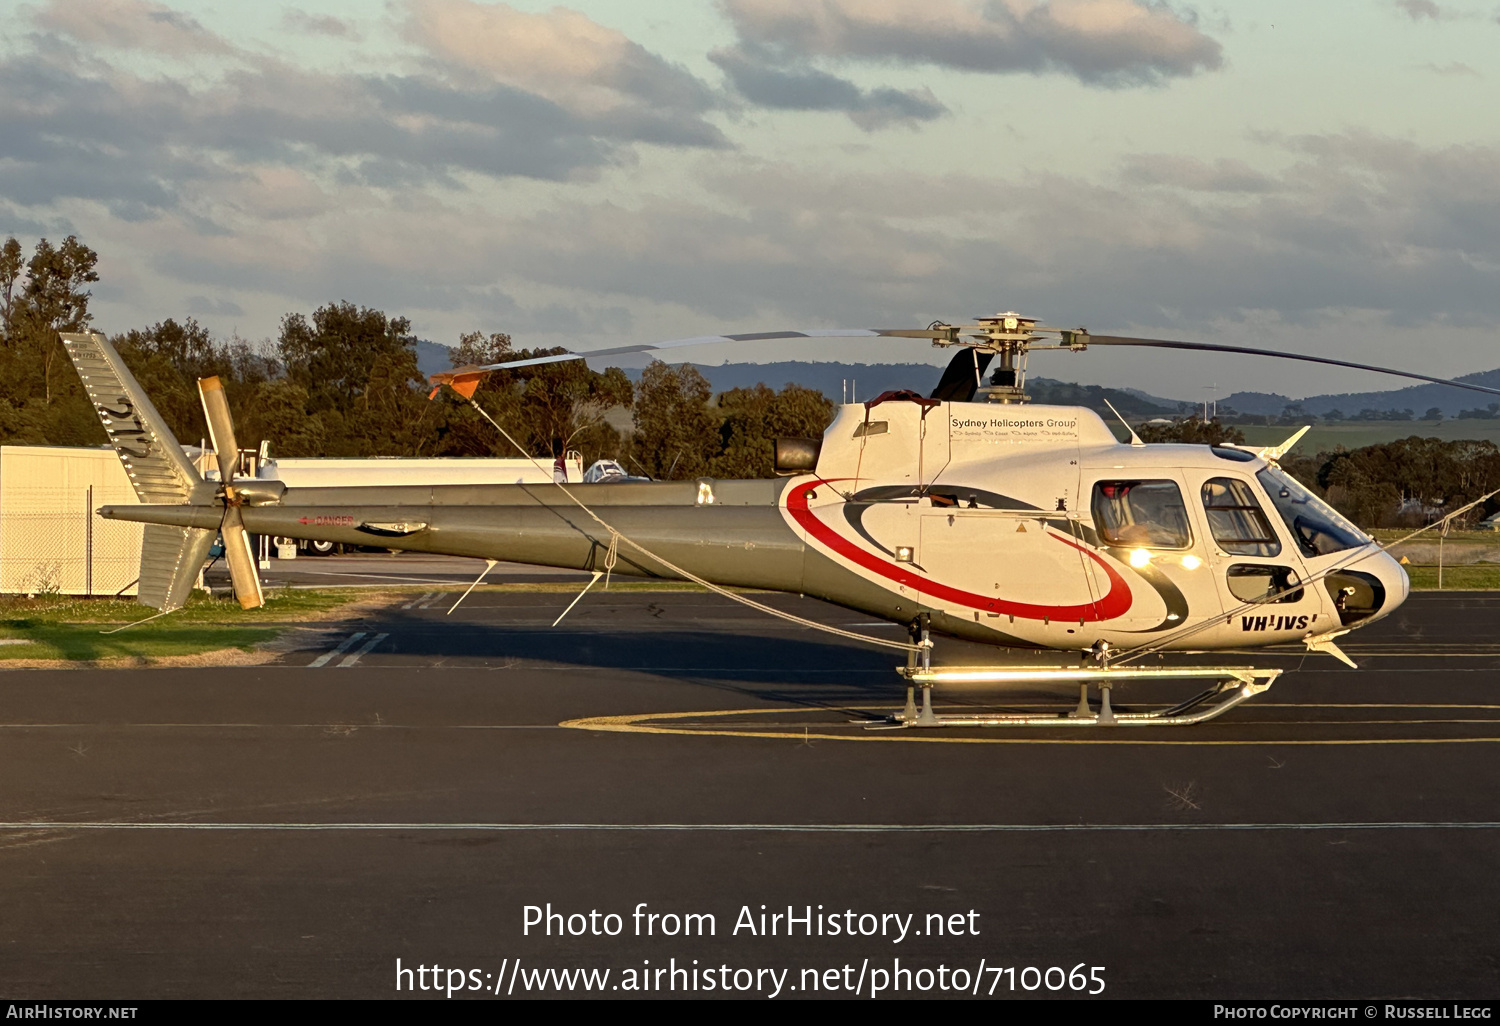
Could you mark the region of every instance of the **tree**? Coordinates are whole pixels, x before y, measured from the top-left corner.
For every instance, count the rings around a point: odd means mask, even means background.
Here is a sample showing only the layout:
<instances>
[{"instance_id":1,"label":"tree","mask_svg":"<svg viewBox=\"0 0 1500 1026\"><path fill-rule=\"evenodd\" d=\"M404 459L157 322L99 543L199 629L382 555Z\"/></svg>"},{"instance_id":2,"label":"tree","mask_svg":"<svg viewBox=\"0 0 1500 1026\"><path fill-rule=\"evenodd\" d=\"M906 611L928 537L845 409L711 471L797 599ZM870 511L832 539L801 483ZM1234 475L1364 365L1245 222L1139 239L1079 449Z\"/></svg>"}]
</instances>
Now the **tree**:
<instances>
[{"instance_id":1,"label":"tree","mask_svg":"<svg viewBox=\"0 0 1500 1026\"><path fill-rule=\"evenodd\" d=\"M1426 421L1439 422L1443 419L1443 414L1441 408L1435 407L1431 407L1423 415L1422 420Z\"/></svg>"},{"instance_id":2,"label":"tree","mask_svg":"<svg viewBox=\"0 0 1500 1026\"><path fill-rule=\"evenodd\" d=\"M1412 436L1405 439L1332 454L1318 471L1318 482L1326 491L1328 500L1364 526L1386 526L1397 521L1404 507L1414 507L1414 516L1422 518L1435 509L1460 507L1500 485L1500 447L1489 441L1450 441Z\"/></svg>"},{"instance_id":3,"label":"tree","mask_svg":"<svg viewBox=\"0 0 1500 1026\"><path fill-rule=\"evenodd\" d=\"M253 393L254 400L241 417L246 445L258 440L268 441L272 457L314 457L324 455L327 432L321 415L308 413L309 397L306 388L284 379L264 381Z\"/></svg>"},{"instance_id":4,"label":"tree","mask_svg":"<svg viewBox=\"0 0 1500 1026\"><path fill-rule=\"evenodd\" d=\"M0 248L0 329L0 337L9 338L14 304L14 288L18 281L23 264L22 248L16 237L8 237Z\"/></svg>"},{"instance_id":5,"label":"tree","mask_svg":"<svg viewBox=\"0 0 1500 1026\"><path fill-rule=\"evenodd\" d=\"M712 390L701 374L688 364L675 368L654 359L645 370L635 390L634 413L635 432L632 441L633 468L659 479L689 479L707 473L710 462L720 450L717 419L707 405Z\"/></svg>"},{"instance_id":6,"label":"tree","mask_svg":"<svg viewBox=\"0 0 1500 1026\"><path fill-rule=\"evenodd\" d=\"M1145 424L1137 432L1142 441L1149 443L1179 443L1221 445L1227 443L1241 444L1245 442L1244 433L1238 428L1225 426L1216 418L1206 423L1194 417L1187 417L1166 425Z\"/></svg>"},{"instance_id":7,"label":"tree","mask_svg":"<svg viewBox=\"0 0 1500 1026\"><path fill-rule=\"evenodd\" d=\"M187 442L207 438L208 434L197 386L198 379L213 376L220 377L238 422L256 405L256 388L281 373L278 363L236 336L224 343L216 342L207 330L190 317L181 323L169 318L147 329L134 329L111 340L174 434ZM250 435L237 438L242 445L252 444Z\"/></svg>"},{"instance_id":8,"label":"tree","mask_svg":"<svg viewBox=\"0 0 1500 1026\"><path fill-rule=\"evenodd\" d=\"M586 461L618 457L621 445L620 433L604 419L609 410L633 404L633 386L622 370L614 368L593 372L582 359L492 372L479 383L473 398L530 456L549 459L573 449L582 450ZM449 406L440 429L439 453L451 455L480 455L498 451L513 458L518 453L468 406ZM462 335L450 358L455 368L560 354L566 350L514 350L509 334L472 332Z\"/></svg>"},{"instance_id":9,"label":"tree","mask_svg":"<svg viewBox=\"0 0 1500 1026\"><path fill-rule=\"evenodd\" d=\"M501 362L516 358L512 348L512 336L507 333L492 333L486 337L481 331L460 334L459 345L450 351L450 360L454 368L473 365L483 365Z\"/></svg>"},{"instance_id":10,"label":"tree","mask_svg":"<svg viewBox=\"0 0 1500 1026\"><path fill-rule=\"evenodd\" d=\"M99 280L95 269L97 254L71 234L56 248L45 238L40 240L25 267L24 283L19 265L20 243L11 237L0 248L0 298L4 301L6 351L17 358L1 369L12 384L50 404L53 399L53 374L63 353L58 333L82 331L92 319L87 307L91 294L85 286ZM78 391L70 385L63 393L67 394Z\"/></svg>"},{"instance_id":11,"label":"tree","mask_svg":"<svg viewBox=\"0 0 1500 1026\"><path fill-rule=\"evenodd\" d=\"M22 319L32 350L41 357L46 402L52 402L52 373L63 355L58 332L77 332L83 330L92 319L87 309L91 294L84 286L100 280L94 270L98 255L70 234L59 247L53 248L45 238L40 240L28 265Z\"/></svg>"},{"instance_id":12,"label":"tree","mask_svg":"<svg viewBox=\"0 0 1500 1026\"><path fill-rule=\"evenodd\" d=\"M789 383L778 393L761 383L752 388L733 389L718 396L719 411L723 417L719 433L721 452L712 459L709 471L713 476L727 478L770 477L774 475L774 439L779 438L819 438L825 431L833 416L835 405L818 391Z\"/></svg>"},{"instance_id":13,"label":"tree","mask_svg":"<svg viewBox=\"0 0 1500 1026\"><path fill-rule=\"evenodd\" d=\"M424 442L423 423L429 413L408 320L341 301L320 307L309 319L296 312L284 317L277 345L288 381L307 392L307 415L321 417L327 449L324 454L341 456L417 454Z\"/></svg>"}]
</instances>

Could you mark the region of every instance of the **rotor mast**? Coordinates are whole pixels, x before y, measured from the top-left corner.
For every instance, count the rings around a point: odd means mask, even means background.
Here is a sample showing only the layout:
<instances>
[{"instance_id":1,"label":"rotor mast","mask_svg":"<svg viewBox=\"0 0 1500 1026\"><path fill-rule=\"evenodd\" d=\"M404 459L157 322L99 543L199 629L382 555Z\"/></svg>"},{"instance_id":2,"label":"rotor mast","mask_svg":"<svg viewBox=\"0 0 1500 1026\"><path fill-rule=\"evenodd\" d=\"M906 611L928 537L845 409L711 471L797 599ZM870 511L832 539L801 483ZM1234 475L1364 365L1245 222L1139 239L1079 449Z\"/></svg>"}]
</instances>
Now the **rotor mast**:
<instances>
[{"instance_id":1,"label":"rotor mast","mask_svg":"<svg viewBox=\"0 0 1500 1026\"><path fill-rule=\"evenodd\" d=\"M987 385L981 384L976 391L988 401L1005 404L1018 404L1030 401L1025 389L1027 354L1034 344L1044 339L1038 332L1035 319L1021 316L1013 310L986 317L976 318L975 323L968 325L933 324L930 329L934 334L934 345L940 347L959 345L968 347L979 353L989 353L998 358Z\"/></svg>"}]
</instances>

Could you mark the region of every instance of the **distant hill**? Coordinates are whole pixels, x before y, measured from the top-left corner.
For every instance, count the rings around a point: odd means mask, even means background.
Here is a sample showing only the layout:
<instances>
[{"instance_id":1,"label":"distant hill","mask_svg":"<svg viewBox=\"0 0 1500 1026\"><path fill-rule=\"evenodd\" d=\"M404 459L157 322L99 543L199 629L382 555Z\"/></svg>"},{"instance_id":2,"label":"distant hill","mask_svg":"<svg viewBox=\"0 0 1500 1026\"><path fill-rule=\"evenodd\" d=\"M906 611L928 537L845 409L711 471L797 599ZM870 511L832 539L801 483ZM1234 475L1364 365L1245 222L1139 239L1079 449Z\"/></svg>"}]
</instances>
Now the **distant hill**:
<instances>
[{"instance_id":1,"label":"distant hill","mask_svg":"<svg viewBox=\"0 0 1500 1026\"><path fill-rule=\"evenodd\" d=\"M694 366L710 383L716 393L763 383L776 390L791 382L820 391L834 402L868 400L886 391L908 389L927 394L935 387L943 368L927 364L856 364L821 362L786 361L773 363L729 363L718 366ZM628 371L634 377L638 377L639 371Z\"/></svg>"},{"instance_id":2,"label":"distant hill","mask_svg":"<svg viewBox=\"0 0 1500 1026\"><path fill-rule=\"evenodd\" d=\"M910 389L927 395L935 388L943 368L927 364L857 364L790 361L761 364L742 363L695 367L708 380L716 393L763 383L777 390L790 382L818 390L833 401L864 401L889 390ZM1106 398L1124 415L1134 417L1172 416L1185 404L1132 389L1115 389L1079 385L1041 377L1028 379L1027 390L1033 402L1062 405L1085 405L1107 415ZM640 372L632 369L626 373L637 380Z\"/></svg>"},{"instance_id":3,"label":"distant hill","mask_svg":"<svg viewBox=\"0 0 1500 1026\"><path fill-rule=\"evenodd\" d=\"M763 383L777 390L789 382L816 389L835 402L866 400L886 391L906 388L928 395L936 385L943 368L928 364L855 364L824 362L787 361L772 363L730 363L717 366L695 366L717 392ZM1297 402L1308 414L1321 415L1336 409L1349 418L1366 409L1381 411L1411 409L1418 418L1435 406L1450 418L1467 409L1482 409L1500 398L1434 384L1423 384L1381 392L1324 394L1298 400L1276 393L1236 392L1219 400L1220 410L1255 415L1279 416L1286 407ZM1063 405L1083 405L1107 415L1106 398L1128 417L1141 419L1194 412L1201 404L1156 396L1136 389L1079 385L1036 376L1028 381L1028 391L1034 402ZM451 369L448 346L420 339L417 344L418 363L423 375ZM1500 369L1463 376L1459 380L1500 389ZM639 368L625 372L635 381L640 377Z\"/></svg>"},{"instance_id":4,"label":"distant hill","mask_svg":"<svg viewBox=\"0 0 1500 1026\"><path fill-rule=\"evenodd\" d=\"M1346 416L1353 416L1366 409L1381 411L1411 409L1419 418L1430 408L1439 408L1446 417L1456 417L1465 409L1482 409L1500 398L1436 384L1422 384L1381 392L1322 394L1295 400L1274 393L1238 392L1220 400L1221 407L1228 406L1241 413L1277 415L1290 403L1299 403L1304 411L1321 416L1332 410L1339 410ZM1455 380L1500 389L1500 369L1466 375Z\"/></svg>"},{"instance_id":5,"label":"distant hill","mask_svg":"<svg viewBox=\"0 0 1500 1026\"><path fill-rule=\"evenodd\" d=\"M1082 406L1095 410L1109 420L1114 420L1108 406L1112 404L1120 414L1132 420L1172 417L1193 412L1195 408L1190 404L1156 396L1134 389L1116 389L1093 385L1082 385L1043 378L1031 378L1027 384L1027 392L1035 403Z\"/></svg>"},{"instance_id":6,"label":"distant hill","mask_svg":"<svg viewBox=\"0 0 1500 1026\"><path fill-rule=\"evenodd\" d=\"M868 400L886 391L909 389L929 395L941 377L942 367L926 364L855 364L822 362L788 361L772 363L733 363L716 366L694 366L708 380L715 393L762 384L778 390L790 382L820 391L833 402ZM1135 420L1192 412L1191 404L1156 396L1136 389L1113 389L1036 377L1028 380L1027 391L1036 404L1083 405L1109 417L1105 398L1124 415ZM450 370L449 347L424 340L417 341L418 366L424 375ZM626 369L626 374L633 380L639 380L641 369Z\"/></svg>"},{"instance_id":7,"label":"distant hill","mask_svg":"<svg viewBox=\"0 0 1500 1026\"><path fill-rule=\"evenodd\" d=\"M1221 408L1231 409L1242 414L1278 416L1285 408L1298 401L1276 393L1236 392L1218 400Z\"/></svg>"},{"instance_id":8,"label":"distant hill","mask_svg":"<svg viewBox=\"0 0 1500 1026\"><path fill-rule=\"evenodd\" d=\"M418 339L416 343L416 351L419 370L424 376L451 370L452 366L450 358L451 348L445 345L425 340Z\"/></svg>"}]
</instances>

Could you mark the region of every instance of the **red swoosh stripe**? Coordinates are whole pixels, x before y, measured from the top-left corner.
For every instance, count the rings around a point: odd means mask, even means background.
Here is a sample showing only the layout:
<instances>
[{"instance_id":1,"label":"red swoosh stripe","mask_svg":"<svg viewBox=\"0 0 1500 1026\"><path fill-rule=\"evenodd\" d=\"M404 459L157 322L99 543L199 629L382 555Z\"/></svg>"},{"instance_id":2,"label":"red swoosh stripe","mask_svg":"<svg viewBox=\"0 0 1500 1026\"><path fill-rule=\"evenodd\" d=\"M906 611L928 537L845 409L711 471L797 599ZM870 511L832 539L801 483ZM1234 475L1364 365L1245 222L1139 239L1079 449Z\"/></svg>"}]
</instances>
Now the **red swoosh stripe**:
<instances>
[{"instance_id":1,"label":"red swoosh stripe","mask_svg":"<svg viewBox=\"0 0 1500 1026\"><path fill-rule=\"evenodd\" d=\"M935 582L866 551L836 532L814 514L808 506L804 486L799 486L789 490L786 508L811 537L845 558L891 581L913 588L922 594L978 610L1008 614L1034 620L1051 619L1096 622L1113 619L1124 615L1131 607L1133 599L1128 583L1094 551L1065 537L1049 532L1048 536L1083 553L1102 569L1110 583L1109 593L1097 600L1072 606L1051 606L1017 602L972 593ZM819 479L808 483L807 487L826 485L830 482Z\"/></svg>"}]
</instances>

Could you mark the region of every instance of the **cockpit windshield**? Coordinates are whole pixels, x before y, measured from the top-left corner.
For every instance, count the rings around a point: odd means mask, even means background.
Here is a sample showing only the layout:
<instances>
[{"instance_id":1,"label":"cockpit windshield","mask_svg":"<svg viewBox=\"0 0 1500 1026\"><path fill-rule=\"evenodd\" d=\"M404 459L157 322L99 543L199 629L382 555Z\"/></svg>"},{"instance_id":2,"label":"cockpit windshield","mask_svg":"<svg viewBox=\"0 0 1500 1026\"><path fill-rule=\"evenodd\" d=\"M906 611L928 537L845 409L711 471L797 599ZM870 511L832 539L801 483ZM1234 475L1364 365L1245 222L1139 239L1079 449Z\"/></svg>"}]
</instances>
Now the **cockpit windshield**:
<instances>
[{"instance_id":1,"label":"cockpit windshield","mask_svg":"<svg viewBox=\"0 0 1500 1026\"><path fill-rule=\"evenodd\" d=\"M1256 474L1271 501L1291 532L1303 554L1309 557L1324 555L1368 544L1372 540L1332 508L1279 468L1268 466Z\"/></svg>"}]
</instances>

